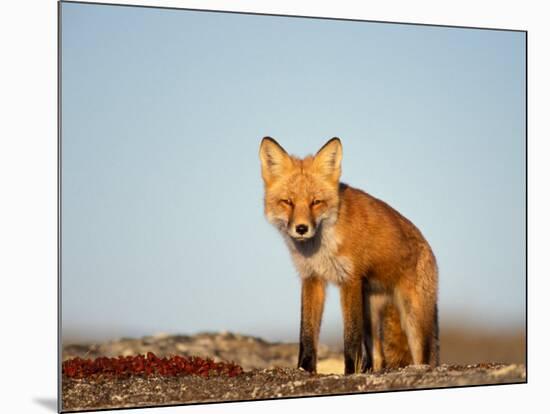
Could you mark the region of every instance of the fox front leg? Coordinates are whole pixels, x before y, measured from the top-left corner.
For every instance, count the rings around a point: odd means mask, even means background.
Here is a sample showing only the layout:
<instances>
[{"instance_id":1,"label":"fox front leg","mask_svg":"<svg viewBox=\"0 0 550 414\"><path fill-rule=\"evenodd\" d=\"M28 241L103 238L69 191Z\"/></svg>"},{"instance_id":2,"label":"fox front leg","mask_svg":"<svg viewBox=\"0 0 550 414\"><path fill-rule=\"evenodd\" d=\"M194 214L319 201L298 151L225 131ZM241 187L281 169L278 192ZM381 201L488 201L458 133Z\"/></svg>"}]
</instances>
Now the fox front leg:
<instances>
[{"instance_id":1,"label":"fox front leg","mask_svg":"<svg viewBox=\"0 0 550 414\"><path fill-rule=\"evenodd\" d=\"M301 307L300 340L300 344L298 362L298 367L312 373L316 373L317 351L320 327L325 299L326 282L318 277L308 277L302 280Z\"/></svg>"},{"instance_id":2,"label":"fox front leg","mask_svg":"<svg viewBox=\"0 0 550 414\"><path fill-rule=\"evenodd\" d=\"M359 373L362 367L363 323L363 292L361 280L350 280L343 283L340 287L340 295L343 318L344 326L344 349L345 375L350 374Z\"/></svg>"}]
</instances>

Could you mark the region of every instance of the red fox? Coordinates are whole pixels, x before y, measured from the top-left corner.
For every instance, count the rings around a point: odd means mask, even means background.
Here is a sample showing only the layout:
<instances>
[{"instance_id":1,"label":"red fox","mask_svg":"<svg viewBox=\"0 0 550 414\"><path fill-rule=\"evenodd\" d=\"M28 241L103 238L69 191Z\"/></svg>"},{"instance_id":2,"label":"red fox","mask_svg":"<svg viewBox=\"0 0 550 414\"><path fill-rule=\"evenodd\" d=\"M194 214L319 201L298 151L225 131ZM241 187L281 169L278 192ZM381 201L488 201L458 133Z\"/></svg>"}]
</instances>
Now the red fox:
<instances>
[{"instance_id":1,"label":"red fox","mask_svg":"<svg viewBox=\"0 0 550 414\"><path fill-rule=\"evenodd\" d=\"M272 138L264 137L260 147L261 170L265 188L265 216L281 233L290 251L292 259L301 277L301 316L298 367L310 372L316 372L318 342L327 282L332 283L339 287L344 329L344 352L345 374L392 368L414 364L439 365L439 349L437 304L438 272L435 257L428 243L418 229L407 219L383 201L340 182L342 153L340 138L332 138L314 155L301 159L290 155Z\"/></svg>"}]
</instances>

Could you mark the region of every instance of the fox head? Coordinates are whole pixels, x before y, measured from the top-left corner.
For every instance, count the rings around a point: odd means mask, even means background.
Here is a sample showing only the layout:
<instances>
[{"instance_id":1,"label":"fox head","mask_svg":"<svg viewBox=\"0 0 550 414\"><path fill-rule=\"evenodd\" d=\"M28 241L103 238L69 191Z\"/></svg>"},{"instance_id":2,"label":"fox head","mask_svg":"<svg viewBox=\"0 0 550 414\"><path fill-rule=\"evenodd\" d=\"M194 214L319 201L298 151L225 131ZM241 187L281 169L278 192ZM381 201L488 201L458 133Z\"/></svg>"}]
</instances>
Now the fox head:
<instances>
[{"instance_id":1,"label":"fox head","mask_svg":"<svg viewBox=\"0 0 550 414\"><path fill-rule=\"evenodd\" d=\"M337 219L339 203L339 183L341 172L342 148L340 140L336 137L331 139L313 156L308 156L302 159L289 155L273 138L265 137L261 142L259 155L261 160L262 176L265 186L265 214L268 220L282 232L298 243L313 239L323 223L334 223Z\"/></svg>"}]
</instances>

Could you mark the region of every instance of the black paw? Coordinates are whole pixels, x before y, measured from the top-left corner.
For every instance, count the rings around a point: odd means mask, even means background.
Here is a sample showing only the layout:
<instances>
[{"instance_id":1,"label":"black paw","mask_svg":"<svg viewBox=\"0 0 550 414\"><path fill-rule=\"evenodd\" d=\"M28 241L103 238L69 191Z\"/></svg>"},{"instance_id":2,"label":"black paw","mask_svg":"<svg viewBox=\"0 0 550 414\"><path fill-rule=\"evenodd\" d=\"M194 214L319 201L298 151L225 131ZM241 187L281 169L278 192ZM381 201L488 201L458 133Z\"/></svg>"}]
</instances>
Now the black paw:
<instances>
[{"instance_id":1,"label":"black paw","mask_svg":"<svg viewBox=\"0 0 550 414\"><path fill-rule=\"evenodd\" d=\"M362 361L361 361L357 358L350 357L345 355L344 357L345 363L345 375L355 374L356 373L360 373L362 368Z\"/></svg>"},{"instance_id":2,"label":"black paw","mask_svg":"<svg viewBox=\"0 0 550 414\"><path fill-rule=\"evenodd\" d=\"M313 356L307 355L301 357L298 364L298 368L306 371L311 373L315 373L316 371L316 365Z\"/></svg>"},{"instance_id":3,"label":"black paw","mask_svg":"<svg viewBox=\"0 0 550 414\"><path fill-rule=\"evenodd\" d=\"M363 359L361 369L361 373L364 373L369 372L373 370L372 359L367 357L366 357L364 358Z\"/></svg>"}]
</instances>

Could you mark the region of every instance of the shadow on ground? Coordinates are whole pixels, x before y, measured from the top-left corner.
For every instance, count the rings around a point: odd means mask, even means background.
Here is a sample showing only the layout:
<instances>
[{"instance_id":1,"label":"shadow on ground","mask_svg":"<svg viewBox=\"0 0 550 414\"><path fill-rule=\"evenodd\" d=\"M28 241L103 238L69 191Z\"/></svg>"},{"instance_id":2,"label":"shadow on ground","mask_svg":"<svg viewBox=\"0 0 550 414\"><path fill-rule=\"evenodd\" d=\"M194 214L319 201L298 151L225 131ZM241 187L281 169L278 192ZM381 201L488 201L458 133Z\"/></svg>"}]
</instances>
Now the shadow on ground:
<instances>
[{"instance_id":1,"label":"shadow on ground","mask_svg":"<svg viewBox=\"0 0 550 414\"><path fill-rule=\"evenodd\" d=\"M57 399L55 398L35 398L34 397L33 402L53 412L57 412L58 407L57 406Z\"/></svg>"}]
</instances>

